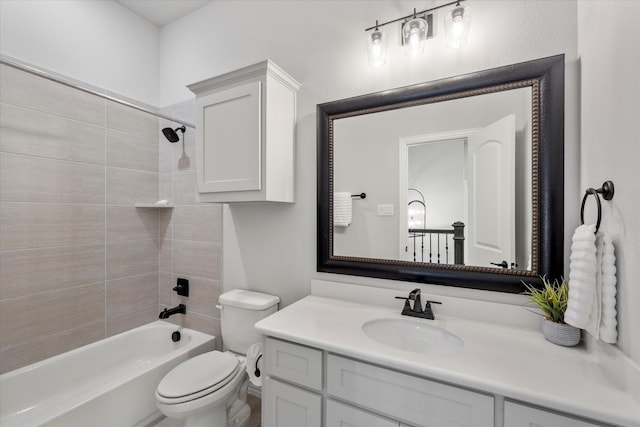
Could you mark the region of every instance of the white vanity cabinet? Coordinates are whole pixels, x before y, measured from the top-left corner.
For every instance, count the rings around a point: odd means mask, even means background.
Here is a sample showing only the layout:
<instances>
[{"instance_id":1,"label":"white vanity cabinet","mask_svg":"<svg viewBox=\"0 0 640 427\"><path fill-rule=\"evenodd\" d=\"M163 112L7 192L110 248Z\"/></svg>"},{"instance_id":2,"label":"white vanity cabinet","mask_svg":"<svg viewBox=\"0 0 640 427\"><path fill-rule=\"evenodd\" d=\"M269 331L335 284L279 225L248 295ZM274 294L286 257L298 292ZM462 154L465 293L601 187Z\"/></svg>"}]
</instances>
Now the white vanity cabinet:
<instances>
[{"instance_id":1,"label":"white vanity cabinet","mask_svg":"<svg viewBox=\"0 0 640 427\"><path fill-rule=\"evenodd\" d=\"M510 427L530 427L532 426L539 427L608 427L609 425L592 422L547 411L522 404L506 401L505 404L504 425Z\"/></svg>"},{"instance_id":2,"label":"white vanity cabinet","mask_svg":"<svg viewBox=\"0 0 640 427\"><path fill-rule=\"evenodd\" d=\"M384 368L317 349L267 337L265 343L263 371L266 378L263 385L263 427L341 427L346 425L356 427L425 427L494 427L494 400L492 396L432 381L416 376Z\"/></svg>"},{"instance_id":3,"label":"white vanity cabinet","mask_svg":"<svg viewBox=\"0 0 640 427\"><path fill-rule=\"evenodd\" d=\"M203 202L253 202L257 201L294 202L294 137L296 114L296 93L300 84L269 59L260 63L187 86L196 94L196 169L199 200Z\"/></svg>"}]
</instances>

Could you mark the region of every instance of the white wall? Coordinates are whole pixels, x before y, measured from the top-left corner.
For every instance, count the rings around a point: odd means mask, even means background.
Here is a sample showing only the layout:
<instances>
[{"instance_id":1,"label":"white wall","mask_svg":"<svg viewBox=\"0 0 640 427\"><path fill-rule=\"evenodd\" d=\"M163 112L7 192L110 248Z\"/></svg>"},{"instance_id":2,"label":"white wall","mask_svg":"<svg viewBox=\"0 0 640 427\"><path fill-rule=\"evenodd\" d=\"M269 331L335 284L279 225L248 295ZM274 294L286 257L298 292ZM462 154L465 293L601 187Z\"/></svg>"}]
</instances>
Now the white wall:
<instances>
[{"instance_id":1,"label":"white wall","mask_svg":"<svg viewBox=\"0 0 640 427\"><path fill-rule=\"evenodd\" d=\"M0 53L17 59L136 100L154 106L159 105L159 29L114 1L96 1L2 0L0 4Z\"/></svg>"},{"instance_id":2,"label":"white wall","mask_svg":"<svg viewBox=\"0 0 640 427\"><path fill-rule=\"evenodd\" d=\"M638 215L640 211L640 170L638 163L640 155L640 28L636 22L640 12L640 2L633 1L580 1L578 8L578 43L581 67L581 191L589 187L598 187L606 180L612 180L615 185L615 196L611 202L604 202L602 227L613 235L616 249L618 288L617 304L619 328L619 347L640 365L640 309L640 221ZM589 200L589 205L591 213L595 211L594 200ZM581 193L572 197L583 198Z\"/></svg>"},{"instance_id":3,"label":"white wall","mask_svg":"<svg viewBox=\"0 0 640 427\"><path fill-rule=\"evenodd\" d=\"M408 59L397 45L391 44L389 63L381 69L370 69L367 60L364 28L373 25L376 19L383 21L405 15L413 9L428 6L422 1L367 2L357 1L217 1L163 28L161 34L161 104L166 105L192 98L185 85L270 57L303 84L298 95L296 174L296 203L292 205L234 205L224 210L224 288L246 287L279 295L285 306L308 294L310 278L316 278L406 289L407 283L316 273L316 104L343 98L543 57L564 53L568 62L566 122L567 146L567 193L576 195L578 191L577 144L577 80L575 75L577 51L577 7L574 1L477 1L473 3L473 21L469 43L460 51L446 49L442 37L430 41L423 56L414 60ZM512 295L438 287L432 287L433 293L467 296L471 298L521 302ZM567 202L567 230L576 228L577 201ZM438 14L436 33L442 32L442 14ZM399 32L399 26L391 26L391 30Z\"/></svg>"}]
</instances>

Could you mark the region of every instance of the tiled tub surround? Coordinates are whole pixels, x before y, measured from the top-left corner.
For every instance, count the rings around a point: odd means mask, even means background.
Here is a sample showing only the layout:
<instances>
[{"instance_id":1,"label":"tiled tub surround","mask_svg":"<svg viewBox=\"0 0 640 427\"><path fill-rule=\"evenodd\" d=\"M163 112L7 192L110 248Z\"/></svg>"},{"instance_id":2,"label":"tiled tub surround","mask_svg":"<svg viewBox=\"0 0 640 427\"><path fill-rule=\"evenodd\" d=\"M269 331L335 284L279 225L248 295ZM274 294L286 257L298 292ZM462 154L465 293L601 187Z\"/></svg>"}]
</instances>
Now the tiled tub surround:
<instances>
[{"instance_id":1,"label":"tiled tub surround","mask_svg":"<svg viewBox=\"0 0 640 427\"><path fill-rule=\"evenodd\" d=\"M214 303L220 289L220 206L196 206L193 155L188 147L189 162L185 161L180 144L169 144L158 130L168 124L154 116L1 64L0 69L0 374L155 320L161 307L173 305L171 290L178 274L191 280L192 296L188 299L188 316L174 316L171 320L218 336L219 322ZM174 210L134 208L136 202L151 203L165 197L178 205ZM192 130L187 136L186 148L195 143ZM177 157L173 155L180 145Z\"/></svg>"},{"instance_id":2,"label":"tiled tub surround","mask_svg":"<svg viewBox=\"0 0 640 427\"><path fill-rule=\"evenodd\" d=\"M213 349L215 337L185 328L181 330L182 339L176 343L170 338L176 327L166 322L158 320L144 326L130 330L29 366L0 375L0 424L7 427L24 426L146 426L163 417L156 406L155 389L159 381L175 366L191 357Z\"/></svg>"}]
</instances>

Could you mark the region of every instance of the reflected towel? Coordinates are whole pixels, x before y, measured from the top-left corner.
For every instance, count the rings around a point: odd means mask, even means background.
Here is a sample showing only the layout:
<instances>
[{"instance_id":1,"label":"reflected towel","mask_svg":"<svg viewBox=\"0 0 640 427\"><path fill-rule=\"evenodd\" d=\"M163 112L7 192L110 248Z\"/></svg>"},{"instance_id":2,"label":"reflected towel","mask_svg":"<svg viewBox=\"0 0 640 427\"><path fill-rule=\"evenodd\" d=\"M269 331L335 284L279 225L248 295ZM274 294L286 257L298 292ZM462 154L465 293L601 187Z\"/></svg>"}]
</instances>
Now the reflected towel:
<instances>
[{"instance_id":1,"label":"reflected towel","mask_svg":"<svg viewBox=\"0 0 640 427\"><path fill-rule=\"evenodd\" d=\"M345 192L334 192L333 209L333 218L334 226L341 227L346 227L350 225L352 218L352 202L351 193Z\"/></svg>"}]
</instances>

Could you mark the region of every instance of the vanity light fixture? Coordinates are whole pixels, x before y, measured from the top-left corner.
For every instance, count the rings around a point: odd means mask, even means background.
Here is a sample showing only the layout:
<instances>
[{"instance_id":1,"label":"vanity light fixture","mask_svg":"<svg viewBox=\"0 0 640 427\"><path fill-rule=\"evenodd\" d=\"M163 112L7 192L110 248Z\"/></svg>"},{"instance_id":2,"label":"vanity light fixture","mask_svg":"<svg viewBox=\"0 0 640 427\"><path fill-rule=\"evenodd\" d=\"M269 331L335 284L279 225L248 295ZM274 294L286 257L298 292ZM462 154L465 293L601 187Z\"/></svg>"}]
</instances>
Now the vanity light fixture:
<instances>
[{"instance_id":1,"label":"vanity light fixture","mask_svg":"<svg viewBox=\"0 0 640 427\"><path fill-rule=\"evenodd\" d=\"M433 8L418 12L414 9L412 14L379 24L377 20L375 26L366 28L365 32L371 32L368 36L368 53L370 65L377 68L386 63L386 55L387 37L379 28L390 24L403 21L401 35L402 45L406 47L405 55L413 57L421 55L424 51L425 40L433 36L433 14L428 13L446 7L455 6L445 17L445 29L447 45L454 48L464 45L467 40L471 18L469 8L461 5L465 0L457 0Z\"/></svg>"}]
</instances>

